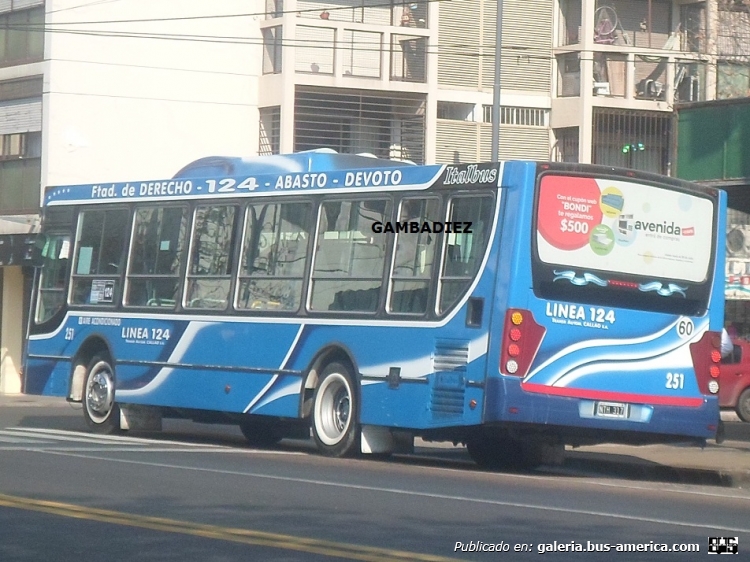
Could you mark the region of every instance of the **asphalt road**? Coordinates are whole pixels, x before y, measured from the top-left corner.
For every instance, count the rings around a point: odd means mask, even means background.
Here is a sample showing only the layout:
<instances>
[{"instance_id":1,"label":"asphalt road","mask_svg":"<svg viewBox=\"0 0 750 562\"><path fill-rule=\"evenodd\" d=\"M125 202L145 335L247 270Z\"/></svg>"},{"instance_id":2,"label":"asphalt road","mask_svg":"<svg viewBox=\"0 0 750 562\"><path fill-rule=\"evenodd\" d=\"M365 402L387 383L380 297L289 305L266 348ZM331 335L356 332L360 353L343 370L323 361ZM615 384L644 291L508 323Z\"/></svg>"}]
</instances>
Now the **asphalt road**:
<instances>
[{"instance_id":1,"label":"asphalt road","mask_svg":"<svg viewBox=\"0 0 750 562\"><path fill-rule=\"evenodd\" d=\"M419 455L388 460L357 459L335 460L314 455L308 443L285 442L271 452L246 448L238 431L228 427L202 426L182 421L166 421L163 434L105 437L84 433L81 412L66 406L48 409L20 407L0 409L0 561L160 560L203 561L256 560L528 560L542 555L556 559L609 560L613 555L624 560L705 560L709 537L739 537L740 554L750 552L750 493L746 490L618 480L551 470L521 474L479 472L459 454L439 461ZM655 552L663 544L672 549L696 544L700 552ZM639 552L617 553L617 544L644 549ZM570 553L575 548L599 549L580 556ZM508 552L476 551L499 548Z\"/></svg>"}]
</instances>

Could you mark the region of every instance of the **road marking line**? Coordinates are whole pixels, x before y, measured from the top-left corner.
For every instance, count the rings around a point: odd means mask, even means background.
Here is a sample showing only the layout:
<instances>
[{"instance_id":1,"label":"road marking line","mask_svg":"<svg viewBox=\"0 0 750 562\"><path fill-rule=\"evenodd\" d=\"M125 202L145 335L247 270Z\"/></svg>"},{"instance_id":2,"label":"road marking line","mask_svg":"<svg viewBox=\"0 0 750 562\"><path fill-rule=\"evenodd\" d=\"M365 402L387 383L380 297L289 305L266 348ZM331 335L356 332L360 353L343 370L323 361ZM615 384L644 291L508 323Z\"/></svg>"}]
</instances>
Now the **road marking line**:
<instances>
[{"instance_id":1,"label":"road marking line","mask_svg":"<svg viewBox=\"0 0 750 562\"><path fill-rule=\"evenodd\" d=\"M703 529L719 529L729 532L750 533L750 528L732 527L726 527L708 522L697 523L685 522L621 514L617 514L587 510L514 502L423 492L393 488L388 488L332 482L328 481L272 475L257 473L187 466L125 459L118 459L54 451L34 450L42 453L137 465L237 476L252 477L256 478L338 488L377 492L434 499L518 508L607 518Z\"/></svg>"},{"instance_id":2,"label":"road marking line","mask_svg":"<svg viewBox=\"0 0 750 562\"><path fill-rule=\"evenodd\" d=\"M1 430L0 435L9 435L19 439L25 439L25 441L30 443L41 442L47 443L51 442L72 441L82 443L88 442L98 444L103 444L110 443L110 441L98 439L94 436L88 436L83 433L80 437L74 432L70 432L66 435L52 434L26 430L22 432L18 432L5 430ZM122 443L121 444L126 445L129 443Z\"/></svg>"},{"instance_id":3,"label":"road marking line","mask_svg":"<svg viewBox=\"0 0 750 562\"><path fill-rule=\"evenodd\" d=\"M223 448L227 446L185 442L157 439L159 438L142 438L126 436L89 434L75 431L39 428L7 427L4 431L0 431L0 434L7 432L12 435L18 435L14 432L19 432L22 434L38 434L42 435L46 438L57 438L63 440L70 440L65 438L74 437L80 440L86 440L107 442L130 443L146 443L175 444L187 447L206 447Z\"/></svg>"},{"instance_id":4,"label":"road marking line","mask_svg":"<svg viewBox=\"0 0 750 562\"><path fill-rule=\"evenodd\" d=\"M319 539L314 539L282 534L196 523L165 518L140 515L43 500L32 499L0 494L0 506L44 513L60 516L167 532L184 534L214 539L322 555L369 562L379 562L383 560L399 560L433 562L455 562L457 559L433 555L337 542Z\"/></svg>"},{"instance_id":5,"label":"road marking line","mask_svg":"<svg viewBox=\"0 0 750 562\"><path fill-rule=\"evenodd\" d=\"M14 437L28 434L33 432L43 434L39 436L29 436L29 439L38 439L38 441L4 439L0 438L0 442L19 443L50 443L49 439L54 439L53 435L77 436L83 438L82 443L85 439L122 442L126 443L142 443L188 447L221 449L228 452L233 446L205 444L166 440L121 436L88 434L74 431L36 428L8 427L0 431L0 435L9 435ZM688 489L684 485L656 483L652 486L631 484L626 481L616 482L604 482L600 480L591 478L585 478L576 481L581 484L622 489L647 490L655 490L661 492L750 501L750 496L741 495L742 489L734 489L730 494L724 494ZM549 475L498 474L497 476L518 479L548 481ZM429 467L433 471L456 472L455 468ZM30 450L26 447L6 447L0 446L0 450ZM105 449L85 449L65 448L65 450L99 452ZM268 454L282 454L272 450L256 450ZM241 452L257 452L252 449L240 449ZM133 449L134 453L142 451ZM294 454L287 451L283 454ZM444 460L441 456L436 458ZM107 449L116 451L118 449Z\"/></svg>"},{"instance_id":6,"label":"road marking line","mask_svg":"<svg viewBox=\"0 0 750 562\"><path fill-rule=\"evenodd\" d=\"M11 437L4 437L2 431L0 431L0 442L7 443L29 443L31 442L40 444L49 444L53 442L47 438L43 440L42 439L38 440L30 440L29 438Z\"/></svg>"},{"instance_id":7,"label":"road marking line","mask_svg":"<svg viewBox=\"0 0 750 562\"><path fill-rule=\"evenodd\" d=\"M228 454L258 454L281 455L305 455L305 453L296 451L276 451L260 449L218 449L209 447L203 448L197 448L193 447L184 449L177 447L144 447L137 445L125 447L110 446L104 447L94 445L81 447L40 443L38 446L22 445L12 445L4 446L0 445L0 451L27 451L32 452L41 451L100 452L142 452L147 453L151 452L168 453L205 453Z\"/></svg>"}]
</instances>

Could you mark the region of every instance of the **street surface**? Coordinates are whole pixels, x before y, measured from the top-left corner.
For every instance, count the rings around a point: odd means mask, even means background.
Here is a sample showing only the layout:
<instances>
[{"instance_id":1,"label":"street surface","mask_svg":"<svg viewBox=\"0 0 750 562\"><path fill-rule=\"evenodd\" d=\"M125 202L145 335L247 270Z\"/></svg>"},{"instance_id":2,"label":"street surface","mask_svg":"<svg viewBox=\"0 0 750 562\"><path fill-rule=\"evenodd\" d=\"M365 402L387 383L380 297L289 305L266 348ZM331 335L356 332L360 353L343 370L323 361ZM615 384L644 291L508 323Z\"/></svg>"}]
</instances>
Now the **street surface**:
<instances>
[{"instance_id":1,"label":"street surface","mask_svg":"<svg viewBox=\"0 0 750 562\"><path fill-rule=\"evenodd\" d=\"M705 560L709 537L739 537L740 557L750 552L750 493L745 489L620 480L560 468L520 474L488 473L476 469L461 450L447 450L438 458L425 452L387 460L365 459L336 460L317 456L308 442L285 441L272 451L247 448L238 430L227 426L208 426L166 419L164 433L105 436L86 434L80 410L60 401L48 407L28 406L0 407L0 561L159 560L200 561L258 560L529 560L534 558L608 560ZM671 550L697 544L699 552L655 552L664 545ZM616 552L622 544L641 552ZM577 548L593 550L584 554L571 554ZM486 551L507 548L507 552Z\"/></svg>"}]
</instances>

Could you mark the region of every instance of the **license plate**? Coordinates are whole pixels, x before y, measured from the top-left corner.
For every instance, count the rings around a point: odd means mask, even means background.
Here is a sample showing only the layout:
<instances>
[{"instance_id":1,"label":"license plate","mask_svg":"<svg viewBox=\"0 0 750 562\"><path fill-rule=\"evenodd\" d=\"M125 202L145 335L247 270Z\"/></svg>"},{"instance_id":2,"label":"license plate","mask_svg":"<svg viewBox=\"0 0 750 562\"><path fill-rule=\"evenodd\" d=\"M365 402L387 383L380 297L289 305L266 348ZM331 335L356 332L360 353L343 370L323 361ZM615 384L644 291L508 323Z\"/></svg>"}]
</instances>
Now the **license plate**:
<instances>
[{"instance_id":1,"label":"license plate","mask_svg":"<svg viewBox=\"0 0 750 562\"><path fill-rule=\"evenodd\" d=\"M627 418L628 414L628 405L623 403L603 402L597 402L596 414L598 417L617 418Z\"/></svg>"}]
</instances>

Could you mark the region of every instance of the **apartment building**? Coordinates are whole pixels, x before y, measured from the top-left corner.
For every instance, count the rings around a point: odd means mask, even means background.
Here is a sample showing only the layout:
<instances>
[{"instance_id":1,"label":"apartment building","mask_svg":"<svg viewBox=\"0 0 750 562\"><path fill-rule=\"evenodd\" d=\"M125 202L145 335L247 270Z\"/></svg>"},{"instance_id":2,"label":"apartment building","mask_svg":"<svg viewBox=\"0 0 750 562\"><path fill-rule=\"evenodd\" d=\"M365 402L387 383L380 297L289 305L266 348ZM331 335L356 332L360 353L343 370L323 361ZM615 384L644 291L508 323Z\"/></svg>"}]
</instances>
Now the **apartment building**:
<instances>
[{"instance_id":1,"label":"apartment building","mask_svg":"<svg viewBox=\"0 0 750 562\"><path fill-rule=\"evenodd\" d=\"M266 0L265 19L261 24L264 41L264 59L260 98L261 132L260 149L264 154L327 146L344 151L363 151L421 162L487 160L490 156L497 11L497 0L408 1L402 0ZM744 0L504 0L501 65L500 158L517 157L600 163L667 173L671 172L672 112L675 103L747 95L750 22Z\"/></svg>"},{"instance_id":2,"label":"apartment building","mask_svg":"<svg viewBox=\"0 0 750 562\"><path fill-rule=\"evenodd\" d=\"M186 162L211 154L257 154L258 97L262 50L259 22L264 11L261 3L242 0L224 0L214 3L191 0L140 1L45 0L0 0L0 392L11 393L22 390L22 353L33 271L22 264L28 235L38 230L41 192L50 185L172 177Z\"/></svg>"},{"instance_id":3,"label":"apartment building","mask_svg":"<svg viewBox=\"0 0 750 562\"><path fill-rule=\"evenodd\" d=\"M266 0L266 18L261 24L264 41L264 60L260 99L261 129L260 150L265 153L295 151L323 145L346 152L365 152L419 162L451 162L489 159L490 151L497 3L481 0L456 0L449 2L422 0ZM508 48L502 71L504 102L500 151L503 156L549 159L552 66L553 4L550 0L504 1L505 41L520 48Z\"/></svg>"}]
</instances>

